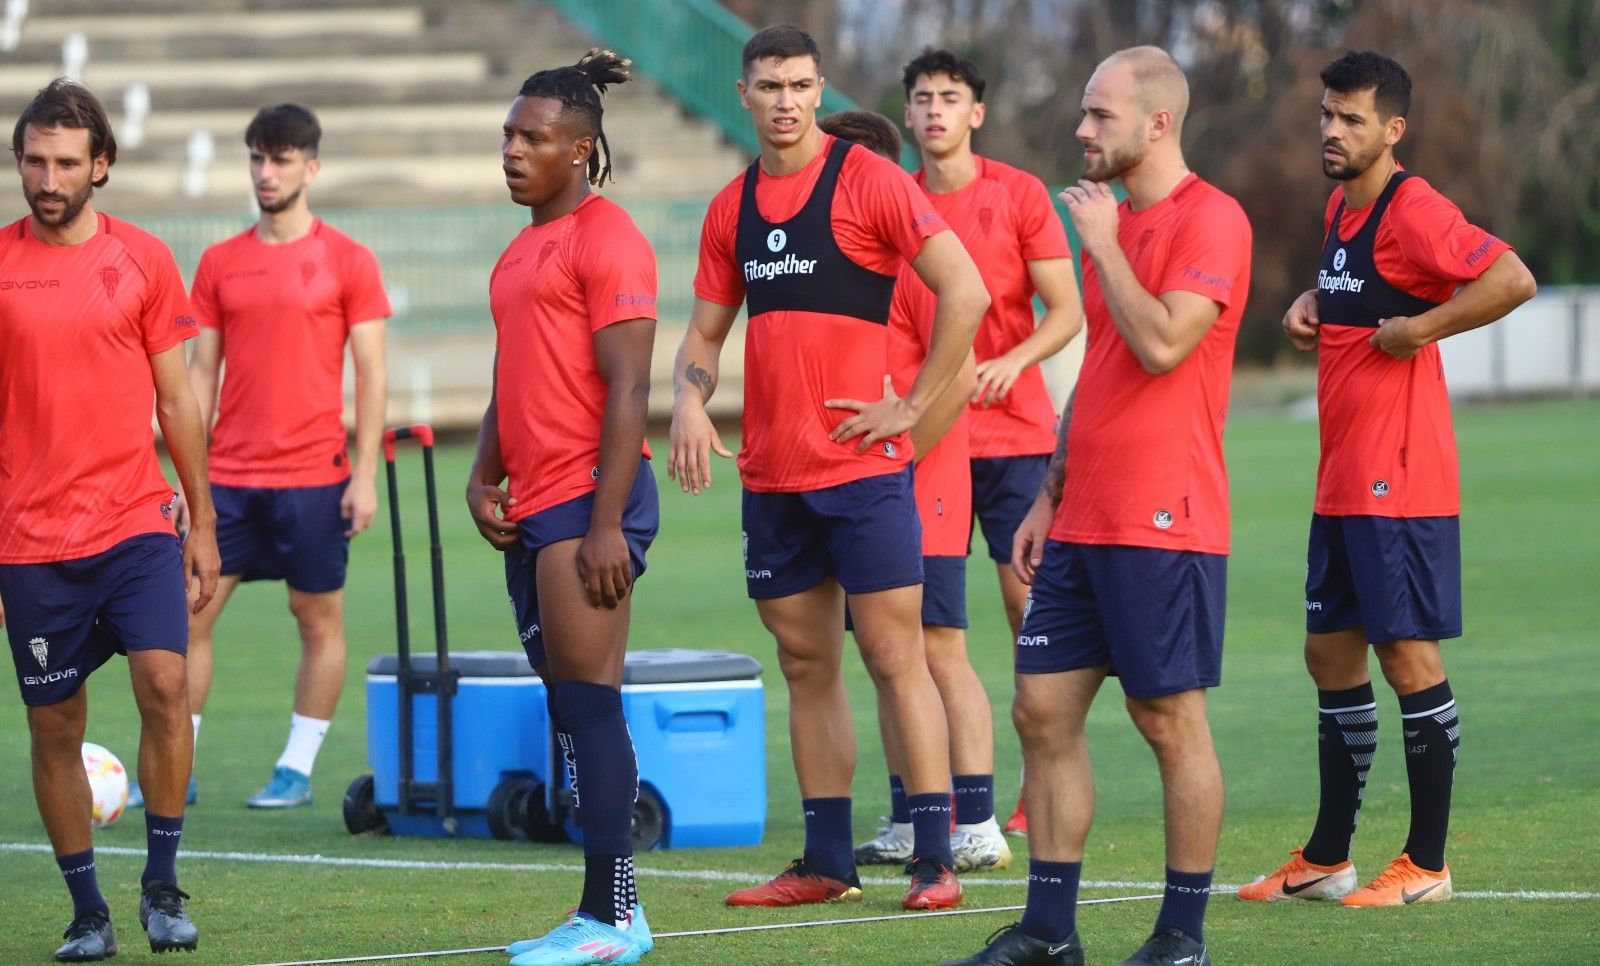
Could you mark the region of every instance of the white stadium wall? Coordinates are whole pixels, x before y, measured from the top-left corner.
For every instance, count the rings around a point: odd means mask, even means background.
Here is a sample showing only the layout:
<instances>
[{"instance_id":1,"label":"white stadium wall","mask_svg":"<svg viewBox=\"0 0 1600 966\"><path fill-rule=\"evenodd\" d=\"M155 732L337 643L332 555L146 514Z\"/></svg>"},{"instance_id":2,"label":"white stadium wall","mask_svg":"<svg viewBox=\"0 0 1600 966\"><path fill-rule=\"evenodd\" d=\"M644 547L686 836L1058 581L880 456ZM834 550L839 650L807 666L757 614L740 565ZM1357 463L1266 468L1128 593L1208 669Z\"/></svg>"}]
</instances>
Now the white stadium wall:
<instances>
[{"instance_id":1,"label":"white stadium wall","mask_svg":"<svg viewBox=\"0 0 1600 966\"><path fill-rule=\"evenodd\" d=\"M1447 381L1454 398L1490 398L1559 393L1582 395L1600 392L1600 287L1550 286L1498 323L1447 339L1441 345Z\"/></svg>"}]
</instances>

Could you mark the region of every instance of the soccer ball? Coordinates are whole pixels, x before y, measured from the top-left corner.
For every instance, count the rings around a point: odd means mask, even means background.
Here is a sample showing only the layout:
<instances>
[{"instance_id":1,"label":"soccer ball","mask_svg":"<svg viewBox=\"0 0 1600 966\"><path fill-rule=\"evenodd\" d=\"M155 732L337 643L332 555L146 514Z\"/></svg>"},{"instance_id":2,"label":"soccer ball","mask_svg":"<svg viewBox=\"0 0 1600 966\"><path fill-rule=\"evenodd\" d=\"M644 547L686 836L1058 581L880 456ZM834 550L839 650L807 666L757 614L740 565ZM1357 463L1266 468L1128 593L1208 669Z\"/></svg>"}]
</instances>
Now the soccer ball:
<instances>
[{"instance_id":1,"label":"soccer ball","mask_svg":"<svg viewBox=\"0 0 1600 966\"><path fill-rule=\"evenodd\" d=\"M90 786L92 801L91 824L96 828L112 825L123 814L128 798L128 777L123 765L115 755L103 746L85 741L82 746L82 759Z\"/></svg>"}]
</instances>

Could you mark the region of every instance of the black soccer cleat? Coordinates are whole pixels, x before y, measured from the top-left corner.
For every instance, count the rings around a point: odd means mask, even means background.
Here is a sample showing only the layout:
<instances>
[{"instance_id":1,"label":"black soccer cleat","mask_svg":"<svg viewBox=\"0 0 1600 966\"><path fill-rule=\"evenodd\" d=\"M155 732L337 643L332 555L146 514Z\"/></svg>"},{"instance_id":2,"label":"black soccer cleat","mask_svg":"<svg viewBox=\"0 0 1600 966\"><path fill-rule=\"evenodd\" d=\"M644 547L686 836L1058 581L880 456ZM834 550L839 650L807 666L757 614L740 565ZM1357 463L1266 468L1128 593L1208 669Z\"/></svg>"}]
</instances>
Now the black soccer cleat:
<instances>
[{"instance_id":1,"label":"black soccer cleat","mask_svg":"<svg viewBox=\"0 0 1600 966\"><path fill-rule=\"evenodd\" d=\"M1050 943L1023 933L1018 922L998 930L990 936L987 945L973 956L944 964L944 966L1084 966L1085 954L1076 930L1060 943Z\"/></svg>"},{"instance_id":2,"label":"black soccer cleat","mask_svg":"<svg viewBox=\"0 0 1600 966\"><path fill-rule=\"evenodd\" d=\"M198 930L187 913L183 902L191 897L170 883L155 881L145 886L141 895L139 919L148 936L152 952L157 953L173 950L195 950L198 944Z\"/></svg>"},{"instance_id":3,"label":"black soccer cleat","mask_svg":"<svg viewBox=\"0 0 1600 966\"><path fill-rule=\"evenodd\" d=\"M69 926L62 937L67 941L55 951L54 958L61 962L90 962L103 960L116 954L118 949L108 914L100 910L92 910L77 917Z\"/></svg>"},{"instance_id":4,"label":"black soccer cleat","mask_svg":"<svg viewBox=\"0 0 1600 966\"><path fill-rule=\"evenodd\" d=\"M1205 943L1176 928L1157 929L1138 951L1122 962L1122 966L1213 966Z\"/></svg>"}]
</instances>

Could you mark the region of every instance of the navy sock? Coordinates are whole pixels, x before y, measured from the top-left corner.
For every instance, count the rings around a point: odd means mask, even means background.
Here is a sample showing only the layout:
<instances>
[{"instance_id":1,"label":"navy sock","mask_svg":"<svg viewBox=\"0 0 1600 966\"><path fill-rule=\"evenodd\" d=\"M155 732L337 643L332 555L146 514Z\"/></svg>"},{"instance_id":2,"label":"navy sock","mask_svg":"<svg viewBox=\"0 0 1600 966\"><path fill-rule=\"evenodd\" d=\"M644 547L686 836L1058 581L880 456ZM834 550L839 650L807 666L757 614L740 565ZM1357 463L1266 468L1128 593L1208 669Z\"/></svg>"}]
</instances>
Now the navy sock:
<instances>
[{"instance_id":1,"label":"navy sock","mask_svg":"<svg viewBox=\"0 0 1600 966\"><path fill-rule=\"evenodd\" d=\"M909 824L911 819L907 803L906 794L901 776L892 774L889 777L890 801L890 821L896 823Z\"/></svg>"},{"instance_id":2,"label":"navy sock","mask_svg":"<svg viewBox=\"0 0 1600 966\"><path fill-rule=\"evenodd\" d=\"M141 887L156 881L177 885L176 860L184 821L183 816L167 817L156 815L147 809L145 815L147 831L147 862L141 877Z\"/></svg>"},{"instance_id":3,"label":"navy sock","mask_svg":"<svg viewBox=\"0 0 1600 966\"><path fill-rule=\"evenodd\" d=\"M586 874L578 912L605 924L622 928L627 921L636 898L633 860L631 855L585 855Z\"/></svg>"},{"instance_id":4,"label":"navy sock","mask_svg":"<svg viewBox=\"0 0 1600 966\"><path fill-rule=\"evenodd\" d=\"M812 871L825 876L841 880L847 879L854 870L851 809L853 799L847 797L809 798L802 801L805 826L805 840L804 859Z\"/></svg>"},{"instance_id":5,"label":"navy sock","mask_svg":"<svg viewBox=\"0 0 1600 966\"><path fill-rule=\"evenodd\" d=\"M1320 788L1320 802L1315 826L1302 852L1306 861L1325 866L1337 865L1348 859L1369 769L1376 748L1378 723L1374 693L1370 681L1354 688L1340 691L1318 691L1319 717L1318 739Z\"/></svg>"},{"instance_id":6,"label":"navy sock","mask_svg":"<svg viewBox=\"0 0 1600 966\"><path fill-rule=\"evenodd\" d=\"M1050 943L1058 943L1067 939L1076 929L1075 913L1081 870L1081 862L1058 862L1030 859L1027 886L1026 907L1019 927L1025 935Z\"/></svg>"},{"instance_id":7,"label":"navy sock","mask_svg":"<svg viewBox=\"0 0 1600 966\"><path fill-rule=\"evenodd\" d=\"M1176 871L1168 866L1166 870L1166 881L1164 898L1156 923L1155 929L1176 928L1198 941L1203 941L1203 922L1210 893L1213 875L1212 871L1196 873Z\"/></svg>"},{"instance_id":8,"label":"navy sock","mask_svg":"<svg viewBox=\"0 0 1600 966\"><path fill-rule=\"evenodd\" d=\"M64 856L57 856L56 860L73 900L75 918L96 910L109 915L109 908L98 886L94 852L91 848L82 852Z\"/></svg>"},{"instance_id":9,"label":"navy sock","mask_svg":"<svg viewBox=\"0 0 1600 966\"><path fill-rule=\"evenodd\" d=\"M994 783L992 774L953 775L956 823L963 825L979 824L994 817Z\"/></svg>"},{"instance_id":10,"label":"navy sock","mask_svg":"<svg viewBox=\"0 0 1600 966\"><path fill-rule=\"evenodd\" d=\"M913 857L937 861L948 867L953 867L954 862L950 842L951 795L944 793L908 794L908 806L913 826Z\"/></svg>"},{"instance_id":11,"label":"navy sock","mask_svg":"<svg viewBox=\"0 0 1600 966\"><path fill-rule=\"evenodd\" d=\"M1459 727L1453 694L1447 680L1422 691L1399 697L1411 804L1411 822L1405 849L1413 863L1426 870L1437 872L1445 868L1444 856L1459 735Z\"/></svg>"},{"instance_id":12,"label":"navy sock","mask_svg":"<svg viewBox=\"0 0 1600 966\"><path fill-rule=\"evenodd\" d=\"M637 764L618 689L586 682L562 682L551 686L561 727L557 737L568 756L577 821L583 832L586 875L580 911L602 922L612 923L626 918L627 906L618 907L631 890L632 816L638 790ZM618 879L622 859L628 859L625 875Z\"/></svg>"}]
</instances>

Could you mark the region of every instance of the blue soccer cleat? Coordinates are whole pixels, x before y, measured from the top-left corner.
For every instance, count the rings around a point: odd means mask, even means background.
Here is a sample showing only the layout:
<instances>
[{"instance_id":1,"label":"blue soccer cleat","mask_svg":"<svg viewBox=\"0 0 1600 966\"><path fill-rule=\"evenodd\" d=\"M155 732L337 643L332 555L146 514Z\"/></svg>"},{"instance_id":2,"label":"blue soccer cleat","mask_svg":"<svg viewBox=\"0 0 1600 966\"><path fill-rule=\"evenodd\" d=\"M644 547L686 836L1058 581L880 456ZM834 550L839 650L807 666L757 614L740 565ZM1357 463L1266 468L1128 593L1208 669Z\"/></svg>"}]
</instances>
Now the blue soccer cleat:
<instances>
[{"instance_id":1,"label":"blue soccer cleat","mask_svg":"<svg viewBox=\"0 0 1600 966\"><path fill-rule=\"evenodd\" d=\"M108 915L97 909L85 913L74 920L63 935L66 942L54 952L55 960L63 962L87 962L100 961L117 954L118 947Z\"/></svg>"},{"instance_id":2,"label":"blue soccer cleat","mask_svg":"<svg viewBox=\"0 0 1600 966\"><path fill-rule=\"evenodd\" d=\"M139 916L140 924L146 931L152 952L159 953L174 950L195 950L198 944L198 930L186 912L185 901L191 897L170 883L153 881L142 889Z\"/></svg>"},{"instance_id":3,"label":"blue soccer cleat","mask_svg":"<svg viewBox=\"0 0 1600 966\"><path fill-rule=\"evenodd\" d=\"M138 782L134 781L129 784L127 807L132 808L143 808L145 804L143 793ZM185 801L185 805L194 805L197 800L197 779L192 774L188 787Z\"/></svg>"},{"instance_id":4,"label":"blue soccer cleat","mask_svg":"<svg viewBox=\"0 0 1600 966\"><path fill-rule=\"evenodd\" d=\"M281 809L292 808L312 804L312 794L309 776L283 766L276 766L271 779L265 787L247 800L247 807L259 809Z\"/></svg>"},{"instance_id":5,"label":"blue soccer cleat","mask_svg":"<svg viewBox=\"0 0 1600 966\"><path fill-rule=\"evenodd\" d=\"M620 929L580 915L574 915L541 938L514 943L506 951L512 955L510 966L589 966L593 964L621 964L636 963L653 948L653 941L639 905L635 905L628 928Z\"/></svg>"}]
</instances>

